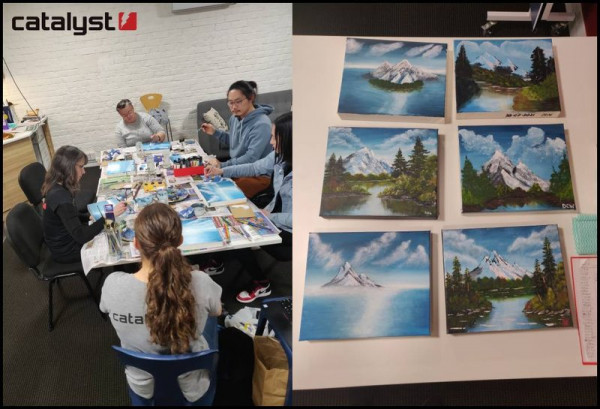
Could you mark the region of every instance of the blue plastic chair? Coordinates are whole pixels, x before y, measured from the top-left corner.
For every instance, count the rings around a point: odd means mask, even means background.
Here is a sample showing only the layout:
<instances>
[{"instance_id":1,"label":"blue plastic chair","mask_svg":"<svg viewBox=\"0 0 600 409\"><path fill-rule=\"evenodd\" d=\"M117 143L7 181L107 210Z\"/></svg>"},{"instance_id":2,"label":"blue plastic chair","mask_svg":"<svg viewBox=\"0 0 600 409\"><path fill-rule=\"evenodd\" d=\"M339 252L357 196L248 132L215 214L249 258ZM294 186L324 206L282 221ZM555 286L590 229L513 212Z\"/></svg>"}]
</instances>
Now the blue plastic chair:
<instances>
[{"instance_id":1,"label":"blue plastic chair","mask_svg":"<svg viewBox=\"0 0 600 409\"><path fill-rule=\"evenodd\" d=\"M116 351L122 364L135 367L150 373L154 378L154 396L149 400L134 393L128 385L129 395L133 406L212 406L216 390L217 367L218 361L218 344L217 317L209 317L204 330L204 336L208 342L210 349L193 353L173 355L157 355L131 351L118 346L112 346ZM181 374L200 369L207 369L209 373L210 385L208 390L198 401L192 402L187 401L181 391L177 378Z\"/></svg>"}]
</instances>

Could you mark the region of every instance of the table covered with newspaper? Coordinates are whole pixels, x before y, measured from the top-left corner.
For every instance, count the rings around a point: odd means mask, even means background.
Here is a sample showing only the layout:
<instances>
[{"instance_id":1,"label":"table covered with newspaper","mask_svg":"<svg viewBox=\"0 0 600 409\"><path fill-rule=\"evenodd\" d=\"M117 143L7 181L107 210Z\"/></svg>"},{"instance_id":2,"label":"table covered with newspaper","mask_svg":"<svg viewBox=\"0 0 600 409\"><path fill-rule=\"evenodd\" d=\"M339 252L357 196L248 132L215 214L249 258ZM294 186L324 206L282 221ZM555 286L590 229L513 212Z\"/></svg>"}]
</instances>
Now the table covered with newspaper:
<instances>
[{"instance_id":1,"label":"table covered with newspaper","mask_svg":"<svg viewBox=\"0 0 600 409\"><path fill-rule=\"evenodd\" d=\"M248 200L232 180L218 176L210 178L204 175L203 165L209 157L195 140L180 142L150 143L127 148L112 149L100 153L101 174L97 192L97 202L87 206L92 220L104 217L106 221L105 230L83 246L81 252L82 263L86 274L94 268L139 262L141 256L133 244L136 214L148 204L158 201L170 205L179 215L182 221L184 239L180 249L184 255L189 255L281 243L280 231L261 210ZM111 207L122 201L127 202L127 210L121 215L115 218Z\"/></svg>"}]
</instances>

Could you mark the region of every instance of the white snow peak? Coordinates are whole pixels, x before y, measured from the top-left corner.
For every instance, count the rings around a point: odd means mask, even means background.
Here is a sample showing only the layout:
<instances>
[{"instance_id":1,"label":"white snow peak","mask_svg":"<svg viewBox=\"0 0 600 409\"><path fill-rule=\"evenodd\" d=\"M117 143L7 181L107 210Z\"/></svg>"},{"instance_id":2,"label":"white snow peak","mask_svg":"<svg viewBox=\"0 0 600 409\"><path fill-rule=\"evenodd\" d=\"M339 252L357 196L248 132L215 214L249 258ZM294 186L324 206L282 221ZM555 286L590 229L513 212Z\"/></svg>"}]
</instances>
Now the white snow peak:
<instances>
[{"instance_id":1,"label":"white snow peak","mask_svg":"<svg viewBox=\"0 0 600 409\"><path fill-rule=\"evenodd\" d=\"M391 165L384 160L377 158L373 151L366 147L364 147L349 155L342 161L345 171L351 174L361 174L366 175L370 174L391 173L392 169Z\"/></svg>"},{"instance_id":2,"label":"white snow peak","mask_svg":"<svg viewBox=\"0 0 600 409\"><path fill-rule=\"evenodd\" d=\"M438 76L419 67L413 65L407 60L405 59L394 65L390 64L389 62L385 61L370 74L375 78L398 84L403 84L412 83L419 80L430 80L437 79Z\"/></svg>"},{"instance_id":3,"label":"white snow peak","mask_svg":"<svg viewBox=\"0 0 600 409\"><path fill-rule=\"evenodd\" d=\"M354 271L351 265L348 261L345 261L338 271L335 277L327 283L322 286L323 287L331 286L344 287L382 287L371 280L365 273L358 274Z\"/></svg>"},{"instance_id":4,"label":"white snow peak","mask_svg":"<svg viewBox=\"0 0 600 409\"><path fill-rule=\"evenodd\" d=\"M522 279L525 275L532 276L532 275L529 271L515 263L511 264L494 250L491 255L484 256L478 266L469 273L472 279L482 278L486 277L491 278L501 278L510 280L517 279Z\"/></svg>"},{"instance_id":5,"label":"white snow peak","mask_svg":"<svg viewBox=\"0 0 600 409\"><path fill-rule=\"evenodd\" d=\"M515 166L511 160L499 150L496 150L492 157L483 165L483 169L489 172L493 185L504 184L512 189L519 188L527 192L535 183L539 185L542 191L547 192L550 187L550 183L534 174L524 163L520 162Z\"/></svg>"}]
</instances>

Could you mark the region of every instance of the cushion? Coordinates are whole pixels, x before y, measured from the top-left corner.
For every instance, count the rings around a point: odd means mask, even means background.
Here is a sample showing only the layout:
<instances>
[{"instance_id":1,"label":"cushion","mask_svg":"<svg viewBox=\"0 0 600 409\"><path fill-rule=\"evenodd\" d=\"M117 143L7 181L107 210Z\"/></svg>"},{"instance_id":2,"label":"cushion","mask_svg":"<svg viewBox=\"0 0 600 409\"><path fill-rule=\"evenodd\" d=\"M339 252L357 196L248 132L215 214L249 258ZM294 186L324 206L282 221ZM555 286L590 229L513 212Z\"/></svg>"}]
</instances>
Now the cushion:
<instances>
[{"instance_id":1,"label":"cushion","mask_svg":"<svg viewBox=\"0 0 600 409\"><path fill-rule=\"evenodd\" d=\"M168 124L169 120L167 112L164 108L154 108L149 111L150 115L159 122L159 124L163 125Z\"/></svg>"},{"instance_id":2,"label":"cushion","mask_svg":"<svg viewBox=\"0 0 600 409\"><path fill-rule=\"evenodd\" d=\"M228 125L224 119L220 115L217 110L211 107L210 110L203 114L204 120L212 125L217 129L228 131Z\"/></svg>"}]
</instances>

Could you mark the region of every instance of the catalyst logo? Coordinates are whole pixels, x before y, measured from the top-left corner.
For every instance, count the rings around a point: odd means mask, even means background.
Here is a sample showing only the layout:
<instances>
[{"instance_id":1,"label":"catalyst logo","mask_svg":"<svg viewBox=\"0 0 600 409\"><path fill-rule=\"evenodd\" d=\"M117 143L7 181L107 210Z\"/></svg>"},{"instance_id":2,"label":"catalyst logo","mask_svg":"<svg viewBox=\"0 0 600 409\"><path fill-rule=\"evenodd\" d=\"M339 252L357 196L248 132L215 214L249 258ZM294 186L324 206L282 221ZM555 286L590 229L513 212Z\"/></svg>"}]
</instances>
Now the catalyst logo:
<instances>
[{"instance_id":1,"label":"catalyst logo","mask_svg":"<svg viewBox=\"0 0 600 409\"><path fill-rule=\"evenodd\" d=\"M137 30L137 12L119 12L119 30Z\"/></svg>"},{"instance_id":2,"label":"catalyst logo","mask_svg":"<svg viewBox=\"0 0 600 409\"><path fill-rule=\"evenodd\" d=\"M108 11L104 15L86 16L81 17L75 16L70 12L66 12L66 16L49 16L43 11L40 16L16 16L12 18L12 30L17 31L72 31L74 35L85 35L90 31L115 31L116 29L112 22L113 18ZM118 12L118 26L119 30L137 30L137 12Z\"/></svg>"}]
</instances>

